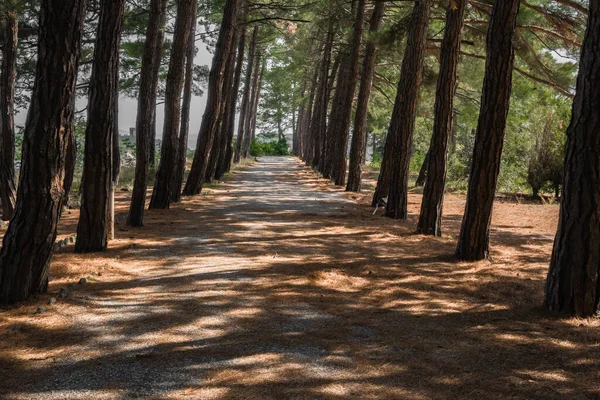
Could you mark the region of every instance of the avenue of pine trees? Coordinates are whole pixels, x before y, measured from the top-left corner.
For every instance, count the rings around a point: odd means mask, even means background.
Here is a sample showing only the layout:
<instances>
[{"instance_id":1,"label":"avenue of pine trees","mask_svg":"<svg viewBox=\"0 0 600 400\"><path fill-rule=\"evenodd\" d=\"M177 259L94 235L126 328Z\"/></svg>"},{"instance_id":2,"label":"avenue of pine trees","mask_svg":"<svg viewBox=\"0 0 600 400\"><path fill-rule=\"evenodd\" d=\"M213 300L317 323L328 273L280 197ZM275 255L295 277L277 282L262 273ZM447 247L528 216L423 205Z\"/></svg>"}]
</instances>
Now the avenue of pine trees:
<instances>
[{"instance_id":1,"label":"avenue of pine trees","mask_svg":"<svg viewBox=\"0 0 600 400\"><path fill-rule=\"evenodd\" d=\"M291 129L293 152L325 177L349 191L359 191L369 138L377 119L385 119L378 180L372 205L385 204L386 217L406 220L410 177L422 98L432 99L427 154L420 163L423 194L417 233L442 236L444 194L447 189L449 154L456 145L456 131L469 103L476 111L468 153L466 204L456 250L457 259L471 261L489 258L489 230L503 157L510 111L526 91L539 90L555 103L572 104L570 124L565 124L564 164L557 169L562 189L559 224L547 279L545 305L548 310L589 317L600 311L600 2L579 0L417 0L408 2L371 0L279 1L221 0L207 3L201 0L7 0L0 8L0 46L2 57L0 76L0 194L3 218L10 221L0 250L0 304L15 303L47 290L50 260L60 217L72 187L77 153L83 152L80 213L75 252L104 251L112 234L113 194L119 179L118 97L125 94L137 99L135 174L127 225L143 227L148 179L154 179L150 209L167 209L182 196L198 195L207 181L220 178L236 163L249 156L257 128L274 132L280 140ZM189 173L185 180L187 149L192 95L198 91L199 72L194 64L197 41L209 42L214 54L204 88L207 100ZM77 149L75 137L75 101L83 86L87 100L84 149ZM23 133L19 170L15 170L15 103L27 102L29 110ZM546 179L533 179L547 170L541 150L530 166L531 186L536 194ZM151 177L156 131L163 129L156 174ZM561 52L580 59L571 72L557 61ZM164 126L156 126L157 103L164 103ZM30 76L25 98L17 83L28 80L18 74ZM477 91L469 91L461 82L479 82ZM514 93L515 75L526 82ZM550 139L541 138L537 147L546 149ZM132 35L143 38L134 50ZM576 77L576 88L569 85L568 76ZM26 49L19 47L20 40L30 44ZM437 73L431 73L433 59Z\"/></svg>"}]
</instances>

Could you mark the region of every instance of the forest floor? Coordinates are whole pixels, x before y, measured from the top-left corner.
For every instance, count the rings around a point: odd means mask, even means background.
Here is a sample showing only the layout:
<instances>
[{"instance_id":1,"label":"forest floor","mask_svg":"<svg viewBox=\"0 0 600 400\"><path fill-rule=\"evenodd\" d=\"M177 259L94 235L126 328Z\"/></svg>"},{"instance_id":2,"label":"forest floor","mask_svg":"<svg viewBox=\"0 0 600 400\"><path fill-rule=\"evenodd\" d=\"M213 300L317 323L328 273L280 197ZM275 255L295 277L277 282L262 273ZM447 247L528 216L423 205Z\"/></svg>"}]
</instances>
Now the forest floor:
<instances>
[{"instance_id":1,"label":"forest floor","mask_svg":"<svg viewBox=\"0 0 600 400\"><path fill-rule=\"evenodd\" d=\"M542 308L543 289L558 213L558 206L496 202L491 239L493 262L461 263L453 257L465 197L447 195L443 239L414 235L420 195L410 194L410 219L399 223L372 213L369 194L349 194L318 177L294 158L261 158L259 162L238 171L231 179L167 210L146 212L144 229L127 228L124 221L129 193L119 192L117 238L105 254L72 255L73 244L55 253L52 263L49 293L15 307L0 310L0 398L5 399L347 399L508 399L600 399L600 321L549 316ZM75 234L77 211L71 211L61 221L60 238ZM61 287L71 292L65 300L58 297Z\"/></svg>"}]
</instances>

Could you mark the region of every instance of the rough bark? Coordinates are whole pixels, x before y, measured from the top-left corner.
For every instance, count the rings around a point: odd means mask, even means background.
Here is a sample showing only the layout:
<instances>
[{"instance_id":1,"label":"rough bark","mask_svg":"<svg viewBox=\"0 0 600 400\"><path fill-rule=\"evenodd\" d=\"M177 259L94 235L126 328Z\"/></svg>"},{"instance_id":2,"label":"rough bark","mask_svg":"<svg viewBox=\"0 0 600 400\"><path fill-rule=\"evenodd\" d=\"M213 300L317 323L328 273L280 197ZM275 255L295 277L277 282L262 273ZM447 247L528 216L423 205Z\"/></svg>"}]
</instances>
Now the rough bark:
<instances>
[{"instance_id":1,"label":"rough bark","mask_svg":"<svg viewBox=\"0 0 600 400\"><path fill-rule=\"evenodd\" d=\"M2 220L8 220L12 218L16 199L14 162L15 154L14 107L14 100L17 66L18 22L16 13L6 11L0 19L0 26L3 30L1 43L2 47L2 63L0 69L0 167L3 171L0 176L0 203L2 207Z\"/></svg>"},{"instance_id":2,"label":"rough bark","mask_svg":"<svg viewBox=\"0 0 600 400\"><path fill-rule=\"evenodd\" d=\"M244 88L242 99L240 115L238 125L238 130L233 162L238 163L240 162L244 137L244 130L246 126L246 121L250 112L250 97L252 84L253 70L256 60L255 52L256 50L256 44L258 32L258 26L254 26L253 33L249 48L249 55L246 70Z\"/></svg>"},{"instance_id":3,"label":"rough bark","mask_svg":"<svg viewBox=\"0 0 600 400\"><path fill-rule=\"evenodd\" d=\"M252 111L251 132L251 139L254 140L256 135L257 121L258 106L259 104L261 91L264 79L266 68L266 59L265 59L262 66L260 75L257 87L257 91L253 103Z\"/></svg>"},{"instance_id":4,"label":"rough bark","mask_svg":"<svg viewBox=\"0 0 600 400\"><path fill-rule=\"evenodd\" d=\"M351 146L348 179L346 191L360 192L362 169L365 157L367 141L367 133L366 129L367 125L368 110L377 55L377 46L374 38L370 37L366 45L362 69L362 73L356 112ZM374 10L370 20L370 33L374 34L380 29L386 4L382 1L376 1Z\"/></svg>"},{"instance_id":5,"label":"rough bark","mask_svg":"<svg viewBox=\"0 0 600 400\"><path fill-rule=\"evenodd\" d=\"M501 2L495 2L487 34L487 54L480 113L476 135L469 182L465 212L463 219L456 253L459 258L465 260L478 260L489 258L489 231L496 186L499 172L507 117L509 108L512 84L512 73L514 61L514 44L513 40L520 0L509 0Z\"/></svg>"},{"instance_id":6,"label":"rough bark","mask_svg":"<svg viewBox=\"0 0 600 400\"><path fill-rule=\"evenodd\" d=\"M226 155L226 146L228 141L231 112L231 104L229 103L232 99L232 88L235 77L236 58L237 54L236 51L231 51L229 57L225 71L224 88L224 104L221 108L221 113L219 117L220 123L210 156L210 160L205 179L209 182L215 177L219 162ZM239 37L237 28L234 38L236 47Z\"/></svg>"},{"instance_id":7,"label":"rough bark","mask_svg":"<svg viewBox=\"0 0 600 400\"><path fill-rule=\"evenodd\" d=\"M335 151L332 138L326 133L329 126L327 117L328 112L332 112L336 99L331 96L334 93L335 86L341 80L340 77L348 60L348 54L341 51L336 55L328 80L327 88L324 101L325 107L323 111L321 125L321 135L320 156L319 163L317 167L324 177L329 178L331 173L332 161L332 156ZM332 103L330 108L330 102Z\"/></svg>"},{"instance_id":8,"label":"rough bark","mask_svg":"<svg viewBox=\"0 0 600 400\"><path fill-rule=\"evenodd\" d=\"M293 151L296 156L302 158L303 143L302 120L303 122L304 115L306 108L306 98L305 100L306 93L307 83L306 79L304 79L301 86L300 95L300 103L298 106L297 118L294 123L294 134Z\"/></svg>"},{"instance_id":9,"label":"rough bark","mask_svg":"<svg viewBox=\"0 0 600 400\"><path fill-rule=\"evenodd\" d=\"M74 114L72 106L75 89L82 28L85 15L85 0L42 0L40 6L37 67L31 103L24 131L22 164L15 213L4 236L0 256L0 303L14 303L47 290L51 254L64 197L64 181L68 126L72 123Z\"/></svg>"},{"instance_id":10,"label":"rough bark","mask_svg":"<svg viewBox=\"0 0 600 400\"><path fill-rule=\"evenodd\" d=\"M163 22L166 11L167 0L152 0L150 4L150 13L148 25L146 32L146 39L140 74L140 88L138 96L138 105L136 123L136 164L134 184L128 220L127 225L139 227L143 226L143 220L146 197L148 174L148 165L151 153L150 149L155 143L151 143L152 133L152 123L156 108L156 94L158 82L158 69L155 65L157 58L155 54L157 47L162 48L162 38Z\"/></svg>"},{"instance_id":11,"label":"rough bark","mask_svg":"<svg viewBox=\"0 0 600 400\"><path fill-rule=\"evenodd\" d=\"M420 169L415 183L415 187L423 187L425 183L427 175L428 168L428 164L430 159L430 151L429 149L426 153L425 157Z\"/></svg>"},{"instance_id":12,"label":"rough bark","mask_svg":"<svg viewBox=\"0 0 600 400\"><path fill-rule=\"evenodd\" d=\"M243 154L243 158L247 158L249 155L250 146L256 124L256 115L260 96L261 82L265 73L266 63L266 59L262 60L262 56L258 53L252 85L253 86L250 104L250 111L246 122ZM259 67L262 63L262 66L259 73Z\"/></svg>"},{"instance_id":13,"label":"rough bark","mask_svg":"<svg viewBox=\"0 0 600 400\"><path fill-rule=\"evenodd\" d=\"M293 105L292 108L292 121L291 119L292 125L292 150L293 154L297 154L297 144L298 140L297 133L297 123L296 119L297 113L297 109L296 105Z\"/></svg>"},{"instance_id":14,"label":"rough bark","mask_svg":"<svg viewBox=\"0 0 600 400\"><path fill-rule=\"evenodd\" d=\"M372 207L376 207L379 203L388 197L393 159L393 151L395 138L391 133L391 126L389 126L383 150L381 165L376 187L372 200ZM400 102L396 101L392 115L395 115Z\"/></svg>"},{"instance_id":15,"label":"rough bark","mask_svg":"<svg viewBox=\"0 0 600 400\"><path fill-rule=\"evenodd\" d=\"M338 101L333 103L332 108L332 117L329 125L328 136L333 139L334 148L331 157L332 161L331 166L331 176L335 184L341 186L345 185L347 162L347 151L354 99L358 77L360 53L363 31L365 8L366 0L357 0L356 13L353 31L350 43L350 51L348 63L342 66L344 82L338 80L337 91L341 91Z\"/></svg>"},{"instance_id":16,"label":"rough bark","mask_svg":"<svg viewBox=\"0 0 600 400\"><path fill-rule=\"evenodd\" d=\"M573 105L572 119L567 132L567 136L563 193L560 209L559 223L546 284L545 307L551 311L562 312L582 317L600 315L600 166L600 123L598 101L600 97L600 3L594 1L589 4L588 25L582 49L576 93Z\"/></svg>"},{"instance_id":17,"label":"rough bark","mask_svg":"<svg viewBox=\"0 0 600 400\"><path fill-rule=\"evenodd\" d=\"M206 172L208 160L218 125L218 117L220 113L220 109L223 105L223 82L226 65L231 51L235 51L234 37L240 0L227 0L223 14L223 18L210 73L207 95L207 103L200 128L196 150L190 173L183 192L184 195L194 195L200 193Z\"/></svg>"},{"instance_id":18,"label":"rough bark","mask_svg":"<svg viewBox=\"0 0 600 400\"><path fill-rule=\"evenodd\" d=\"M318 85L314 108L313 116L311 120L310 127L311 144L309 156L306 161L314 168L318 168L321 163L322 147L325 133L324 124L326 125L326 118L328 103L328 94L329 72L331 61L331 53L334 36L334 25L332 21L329 25L322 58L318 81Z\"/></svg>"},{"instance_id":19,"label":"rough bark","mask_svg":"<svg viewBox=\"0 0 600 400\"><path fill-rule=\"evenodd\" d=\"M119 126L119 97L120 83L118 75L114 82L114 88L112 102L113 110L114 114L112 136L111 167L111 176L110 195L109 208L108 231L108 241L115 239L115 192L118 184L120 172L120 149ZM117 65L120 70L120 58L117 54Z\"/></svg>"},{"instance_id":20,"label":"rough bark","mask_svg":"<svg viewBox=\"0 0 600 400\"><path fill-rule=\"evenodd\" d=\"M245 44L245 40L246 34L245 29L238 27L236 31L239 36L236 65L234 75L233 85L228 95L227 105L228 119L227 129L226 133L227 137L226 146L219 161L215 175L215 179L220 179L224 174L230 170L233 153L233 139L235 128L235 124L236 108L244 60Z\"/></svg>"},{"instance_id":21,"label":"rough bark","mask_svg":"<svg viewBox=\"0 0 600 400\"><path fill-rule=\"evenodd\" d=\"M115 81L119 79L118 56L125 4L125 0L101 0L99 18L90 85L85 141L84 165L81 188L82 197L75 249L77 253L100 251L107 250L107 228L112 176L112 158L115 115L114 114L114 93L116 86Z\"/></svg>"},{"instance_id":22,"label":"rough bark","mask_svg":"<svg viewBox=\"0 0 600 400\"><path fill-rule=\"evenodd\" d=\"M78 148L77 147L77 142L75 134L75 124L74 121L68 126L65 137L68 142L67 147L67 151L65 161L65 174L63 186L64 186L64 206L69 208L70 195L76 167L77 155ZM71 107L74 109L74 102ZM72 100L75 101L75 96Z\"/></svg>"},{"instance_id":23,"label":"rough bark","mask_svg":"<svg viewBox=\"0 0 600 400\"><path fill-rule=\"evenodd\" d=\"M310 132L310 124L313 116L313 112L315 101L316 93L318 85L319 67L317 66L314 70L313 77L311 81L311 87L308 102L308 106L303 118L302 126L303 142L303 150L302 159L308 164L311 157L312 151L312 145L313 141Z\"/></svg>"},{"instance_id":24,"label":"rough bark","mask_svg":"<svg viewBox=\"0 0 600 400\"><path fill-rule=\"evenodd\" d=\"M165 28L167 20L166 8L165 11L161 16L160 25L160 29L158 32L158 40L156 41L153 53L154 60L153 61L153 73L158 77L160 73L161 64L162 64L164 42ZM154 104L151 117L150 129L149 150L148 155L150 166L154 167L156 162L156 136L157 132L156 117L156 105L158 101L158 92L156 89L152 94L152 104ZM166 7L168 6L168 0L167 0Z\"/></svg>"},{"instance_id":25,"label":"rough bark","mask_svg":"<svg viewBox=\"0 0 600 400\"><path fill-rule=\"evenodd\" d=\"M438 77L434 110L434 127L429 149L424 165L427 174L424 183L424 190L417 232L429 235L441 236L441 227L446 177L446 170L448 154L448 144L454 128L453 120L454 116L454 98L457 85L457 70L459 59L463 25L467 0L457 0L447 6L445 32L440 51L440 72Z\"/></svg>"},{"instance_id":26,"label":"rough bark","mask_svg":"<svg viewBox=\"0 0 600 400\"><path fill-rule=\"evenodd\" d=\"M398 87L398 95L396 100L400 102L392 119L390 130L390 134L395 137L392 155L393 159L388 200L386 211L386 216L396 219L406 219L407 215L409 167L419 91L421 85L430 9L432 0L421 0L415 2L411 19L412 30L408 34L407 45L401 69L401 75Z\"/></svg>"},{"instance_id":27,"label":"rough bark","mask_svg":"<svg viewBox=\"0 0 600 400\"><path fill-rule=\"evenodd\" d=\"M179 0L177 4L177 14L166 83L165 98L164 119L160 161L156 176L149 209L169 209L174 182L173 177L177 171L177 155L179 128L181 117L181 104L180 100L184 82L186 53L188 42L192 28L196 0Z\"/></svg>"},{"instance_id":28,"label":"rough bark","mask_svg":"<svg viewBox=\"0 0 600 400\"><path fill-rule=\"evenodd\" d=\"M196 48L195 43L195 36L197 21L197 7L194 6L192 22L192 27L188 39L186 50L186 61L185 78L182 103L181 108L181 116L179 136L178 142L176 171L173 177L173 182L171 196L171 202L179 202L181 199L181 194L186 167L189 131L190 110L192 97L194 65L194 60Z\"/></svg>"}]
</instances>

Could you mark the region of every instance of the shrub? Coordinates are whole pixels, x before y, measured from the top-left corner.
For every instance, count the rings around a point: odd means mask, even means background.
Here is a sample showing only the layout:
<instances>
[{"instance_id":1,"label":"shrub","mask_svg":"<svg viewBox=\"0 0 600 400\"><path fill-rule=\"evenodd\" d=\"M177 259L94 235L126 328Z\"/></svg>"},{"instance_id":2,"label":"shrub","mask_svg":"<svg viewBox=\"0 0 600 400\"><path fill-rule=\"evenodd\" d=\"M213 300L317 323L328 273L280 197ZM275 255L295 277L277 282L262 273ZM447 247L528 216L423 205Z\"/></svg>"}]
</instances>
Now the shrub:
<instances>
[{"instance_id":1,"label":"shrub","mask_svg":"<svg viewBox=\"0 0 600 400\"><path fill-rule=\"evenodd\" d=\"M536 143L533 154L529 162L527 174L527 180L532 189L533 196L537 196L540 190L546 187L549 182L554 190L556 197L558 197L560 185L562 184L564 157L564 142L563 135L558 135L554 129L555 121L550 114L540 135L536 139Z\"/></svg>"},{"instance_id":2,"label":"shrub","mask_svg":"<svg viewBox=\"0 0 600 400\"><path fill-rule=\"evenodd\" d=\"M290 154L288 145L286 140L287 139L283 138L278 141L274 141L262 142L258 140L252 140L250 147L250 152L251 156L257 157L262 156L286 156Z\"/></svg>"}]
</instances>

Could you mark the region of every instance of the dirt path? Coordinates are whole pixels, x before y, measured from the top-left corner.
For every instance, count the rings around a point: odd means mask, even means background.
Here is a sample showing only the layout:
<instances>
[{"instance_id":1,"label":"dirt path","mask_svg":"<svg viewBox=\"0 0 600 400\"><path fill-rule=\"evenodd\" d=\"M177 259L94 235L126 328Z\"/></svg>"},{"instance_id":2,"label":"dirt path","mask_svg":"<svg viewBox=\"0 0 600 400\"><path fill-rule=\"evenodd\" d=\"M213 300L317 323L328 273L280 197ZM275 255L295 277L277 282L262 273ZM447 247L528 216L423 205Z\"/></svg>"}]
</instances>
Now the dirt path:
<instances>
[{"instance_id":1,"label":"dirt path","mask_svg":"<svg viewBox=\"0 0 600 400\"><path fill-rule=\"evenodd\" d=\"M171 210L147 212L145 229L130 229L119 223L119 237L105 254L88 256L72 255L72 247L55 255L49 295L0 313L0 399L172 399L338 399L557 398L598 398L600 394L600 337L598 321L565 320L547 316L540 308L544 276L552 241L552 228L533 223L555 212L555 208L497 204L494 231L495 263L458 264L452 257L462 199L450 195L446 207L449 237L438 239L412 235L419 195L411 195L411 220L402 223L375 216L365 202L337 190L292 158L265 158L217 188L205 188L203 195L186 199ZM64 219L60 232L66 236L76 221L75 213ZM64 287L71 295L50 306L45 304ZM123 214L128 200L124 193L119 203ZM86 284L76 285L81 276L89 278Z\"/></svg>"}]
</instances>

